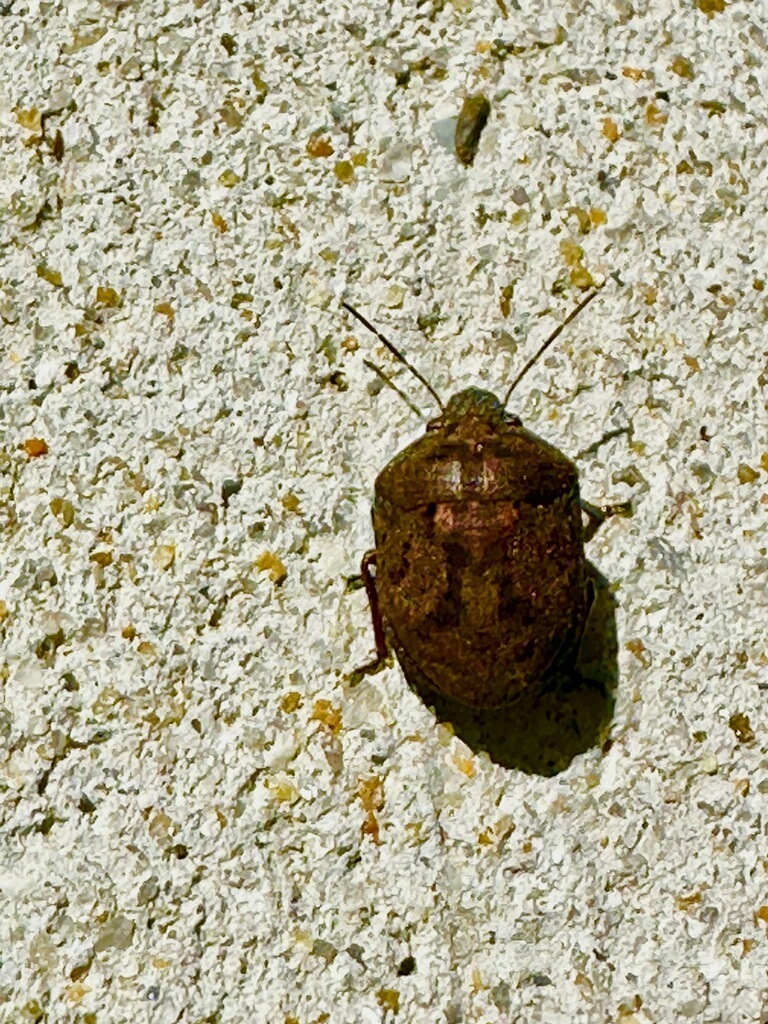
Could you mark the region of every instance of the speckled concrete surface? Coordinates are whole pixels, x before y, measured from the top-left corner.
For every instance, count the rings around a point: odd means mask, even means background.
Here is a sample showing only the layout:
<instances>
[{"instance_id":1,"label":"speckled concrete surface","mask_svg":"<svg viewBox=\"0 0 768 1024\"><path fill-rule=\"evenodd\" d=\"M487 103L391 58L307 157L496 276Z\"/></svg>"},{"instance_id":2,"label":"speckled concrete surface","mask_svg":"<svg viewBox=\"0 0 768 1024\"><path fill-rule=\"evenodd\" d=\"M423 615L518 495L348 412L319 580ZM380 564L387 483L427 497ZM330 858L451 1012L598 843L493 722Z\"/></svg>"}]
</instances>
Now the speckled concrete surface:
<instances>
[{"instance_id":1,"label":"speckled concrete surface","mask_svg":"<svg viewBox=\"0 0 768 1024\"><path fill-rule=\"evenodd\" d=\"M768 1010L766 771L768 434L766 329L768 16L760 4L440 2L32 3L12 0L0 14L0 737L0 1019L15 1022L478 1022L760 1022ZM590 745L551 772L519 771L460 738L409 690L397 666L352 687L349 675L373 650L364 594L349 584L371 539L369 508L375 474L424 425L363 361L374 360L431 416L428 398L339 307L346 297L396 340L444 396L472 383L498 391L594 281L607 286L520 387L515 408L531 428L579 460L584 495L593 501L634 499L635 516L607 523L588 552L615 595L618 682L611 720ZM466 94L483 90L493 108L473 167L462 167L451 148L452 123Z\"/></svg>"}]
</instances>

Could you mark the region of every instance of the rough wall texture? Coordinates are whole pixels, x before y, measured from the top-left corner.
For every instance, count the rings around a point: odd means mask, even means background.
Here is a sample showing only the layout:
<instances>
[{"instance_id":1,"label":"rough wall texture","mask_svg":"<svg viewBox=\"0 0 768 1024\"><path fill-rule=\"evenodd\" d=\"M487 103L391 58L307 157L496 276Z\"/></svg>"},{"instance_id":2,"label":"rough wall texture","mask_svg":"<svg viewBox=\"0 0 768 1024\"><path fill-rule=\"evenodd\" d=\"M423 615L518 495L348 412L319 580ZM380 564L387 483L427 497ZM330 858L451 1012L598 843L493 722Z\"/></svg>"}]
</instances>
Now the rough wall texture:
<instances>
[{"instance_id":1,"label":"rough wall texture","mask_svg":"<svg viewBox=\"0 0 768 1024\"><path fill-rule=\"evenodd\" d=\"M766 328L768 19L760 3L701 0L686 3L314 0L41 3L10 0L0 14L0 1019L12 1021L304 1024L378 1022L761 1022L768 1001L766 771L768 437ZM515 408L527 425L577 460L589 500L635 500L635 517L610 522L590 544L589 556L616 596L617 684L611 722L554 773L517 770L459 737L410 691L397 667L352 687L348 674L371 654L372 636L363 593L348 584L371 540L369 504L376 473L423 425L363 361L374 360L431 416L430 396L339 308L346 297L395 339L444 396L472 383L500 393L534 347L595 281L607 286L518 389ZM482 90L492 109L472 167L456 159L451 134L464 98Z\"/></svg>"}]
</instances>

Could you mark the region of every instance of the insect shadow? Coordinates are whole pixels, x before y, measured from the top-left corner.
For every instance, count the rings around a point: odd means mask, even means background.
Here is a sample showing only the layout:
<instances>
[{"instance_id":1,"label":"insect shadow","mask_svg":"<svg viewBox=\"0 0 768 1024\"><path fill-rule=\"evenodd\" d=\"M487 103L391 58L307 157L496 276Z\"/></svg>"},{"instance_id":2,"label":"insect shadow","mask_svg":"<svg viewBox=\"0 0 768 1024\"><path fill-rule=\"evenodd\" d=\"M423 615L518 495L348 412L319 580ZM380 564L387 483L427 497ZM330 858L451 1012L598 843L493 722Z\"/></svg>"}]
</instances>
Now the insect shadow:
<instances>
[{"instance_id":1,"label":"insect shadow","mask_svg":"<svg viewBox=\"0 0 768 1024\"><path fill-rule=\"evenodd\" d=\"M472 708L451 700L431 688L427 689L413 672L400 663L408 684L441 723L449 724L457 736L476 753L484 752L499 766L545 777L552 777L565 770L577 756L597 746L608 748L619 678L616 603L607 580L591 562L586 563L587 576L593 587L595 596L578 650L572 663L562 665L541 689L525 693L510 706L490 709Z\"/></svg>"}]
</instances>

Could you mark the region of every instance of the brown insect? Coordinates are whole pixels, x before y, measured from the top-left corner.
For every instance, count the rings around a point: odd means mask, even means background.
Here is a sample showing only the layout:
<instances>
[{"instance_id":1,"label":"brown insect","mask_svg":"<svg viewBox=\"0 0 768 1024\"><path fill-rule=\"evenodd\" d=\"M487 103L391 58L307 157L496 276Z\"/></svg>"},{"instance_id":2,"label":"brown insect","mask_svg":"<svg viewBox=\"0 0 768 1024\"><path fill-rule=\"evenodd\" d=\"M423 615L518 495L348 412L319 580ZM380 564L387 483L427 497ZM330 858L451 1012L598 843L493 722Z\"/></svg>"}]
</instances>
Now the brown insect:
<instances>
[{"instance_id":1,"label":"brown insect","mask_svg":"<svg viewBox=\"0 0 768 1024\"><path fill-rule=\"evenodd\" d=\"M466 166L471 166L477 153L482 133L489 118L491 108L488 99L481 93L467 97L464 101L456 123L454 148L459 160Z\"/></svg>"},{"instance_id":2,"label":"brown insect","mask_svg":"<svg viewBox=\"0 0 768 1024\"><path fill-rule=\"evenodd\" d=\"M371 608L377 658L358 672L376 672L386 661L390 642L409 680L470 707L488 708L507 704L546 682L556 669L575 657L594 595L587 578L584 543L608 514L627 511L627 505L596 508L580 500L577 468L563 453L526 429L519 418L504 411L510 395L534 363L597 294L592 291L551 334L510 385L503 404L491 393L473 387L457 393L444 405L434 388L381 333L348 303L342 305L369 330L415 375L440 406L441 415L429 423L425 434L393 458L377 477L372 514L376 548L363 556L361 571ZM591 517L586 530L581 512Z\"/></svg>"}]
</instances>

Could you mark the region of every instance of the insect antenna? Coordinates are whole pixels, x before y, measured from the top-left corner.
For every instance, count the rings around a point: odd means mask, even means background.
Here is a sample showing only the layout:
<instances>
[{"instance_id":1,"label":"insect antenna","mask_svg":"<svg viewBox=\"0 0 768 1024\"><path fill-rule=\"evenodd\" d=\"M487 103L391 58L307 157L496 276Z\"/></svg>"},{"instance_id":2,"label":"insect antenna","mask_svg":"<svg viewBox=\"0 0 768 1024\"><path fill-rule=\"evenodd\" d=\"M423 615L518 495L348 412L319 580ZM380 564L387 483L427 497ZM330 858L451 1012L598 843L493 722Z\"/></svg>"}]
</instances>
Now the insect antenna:
<instances>
[{"instance_id":1,"label":"insect antenna","mask_svg":"<svg viewBox=\"0 0 768 1024\"><path fill-rule=\"evenodd\" d=\"M342 306L349 312L365 327L378 338L395 357L405 366L430 393L437 403L441 411L445 410L444 405L436 391L428 381L388 339L379 331L361 314L347 302L342 301Z\"/></svg>"},{"instance_id":2,"label":"insect antenna","mask_svg":"<svg viewBox=\"0 0 768 1024\"><path fill-rule=\"evenodd\" d=\"M532 367L559 336L562 332L599 293L596 289L579 303L570 313L554 330L537 351L528 361L513 381L506 394L502 407L505 409L514 390Z\"/></svg>"},{"instance_id":3,"label":"insect antenna","mask_svg":"<svg viewBox=\"0 0 768 1024\"><path fill-rule=\"evenodd\" d=\"M389 387L398 394L408 407L420 418L425 419L424 414L394 382L383 370L371 361L367 359L363 359L363 364L370 369Z\"/></svg>"}]
</instances>

